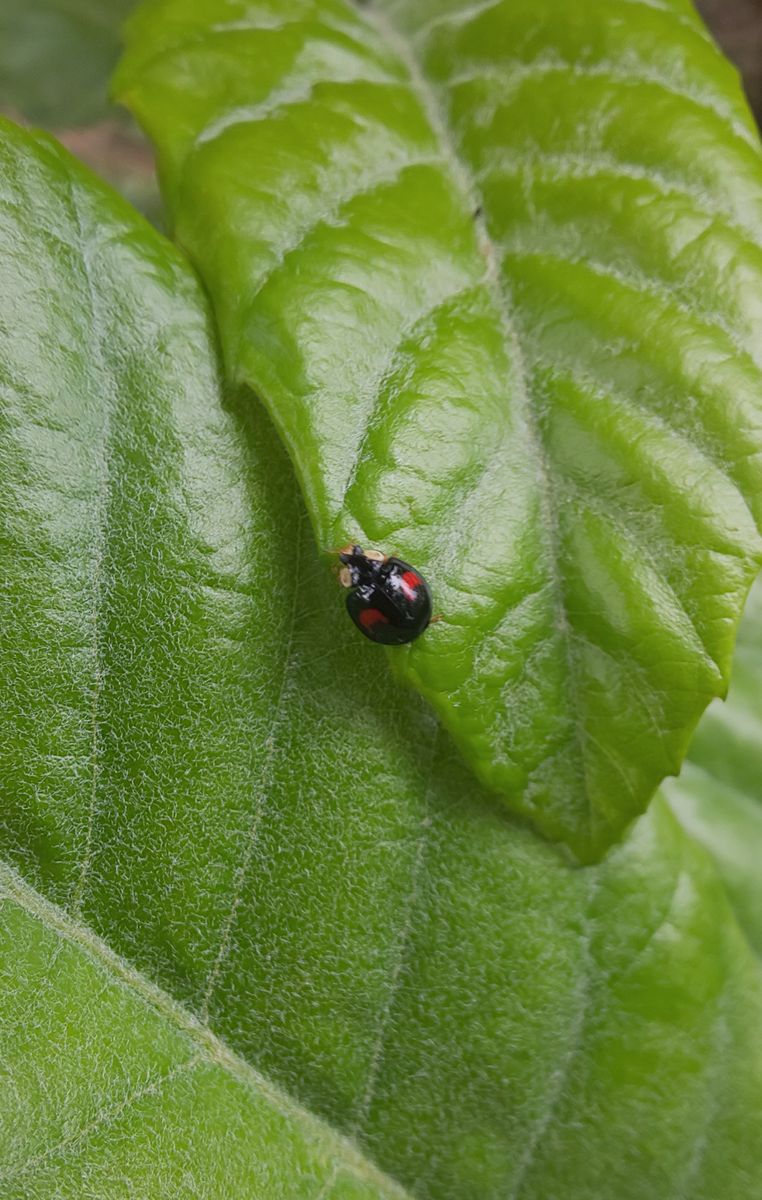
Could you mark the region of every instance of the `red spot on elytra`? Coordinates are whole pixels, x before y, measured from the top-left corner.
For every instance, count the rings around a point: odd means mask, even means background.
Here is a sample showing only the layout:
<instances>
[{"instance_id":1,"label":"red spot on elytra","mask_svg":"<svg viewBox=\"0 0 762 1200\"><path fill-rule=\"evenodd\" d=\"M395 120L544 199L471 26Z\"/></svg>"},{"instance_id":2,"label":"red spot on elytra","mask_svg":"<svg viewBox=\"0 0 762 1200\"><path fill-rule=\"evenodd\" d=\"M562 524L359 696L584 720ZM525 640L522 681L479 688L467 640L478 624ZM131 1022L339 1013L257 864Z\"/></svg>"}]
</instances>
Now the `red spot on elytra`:
<instances>
[{"instance_id":1,"label":"red spot on elytra","mask_svg":"<svg viewBox=\"0 0 762 1200\"><path fill-rule=\"evenodd\" d=\"M417 590L421 583L420 577L414 571L406 571L401 577L401 583L407 598L412 600L415 597Z\"/></svg>"},{"instance_id":2,"label":"red spot on elytra","mask_svg":"<svg viewBox=\"0 0 762 1200\"><path fill-rule=\"evenodd\" d=\"M389 618L376 608L368 608L361 611L359 615L359 621L363 628L368 628L380 623L384 624L389 623Z\"/></svg>"}]
</instances>

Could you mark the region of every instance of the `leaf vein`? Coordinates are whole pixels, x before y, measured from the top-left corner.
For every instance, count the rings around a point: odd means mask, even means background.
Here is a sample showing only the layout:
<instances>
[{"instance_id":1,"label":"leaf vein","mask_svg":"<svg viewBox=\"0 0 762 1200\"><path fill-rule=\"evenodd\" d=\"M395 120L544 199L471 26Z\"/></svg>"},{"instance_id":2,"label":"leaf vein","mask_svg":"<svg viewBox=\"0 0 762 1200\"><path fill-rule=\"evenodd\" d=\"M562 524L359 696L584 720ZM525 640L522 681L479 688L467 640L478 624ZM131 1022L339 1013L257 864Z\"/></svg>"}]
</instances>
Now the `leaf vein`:
<instances>
[{"instance_id":1,"label":"leaf vein","mask_svg":"<svg viewBox=\"0 0 762 1200\"><path fill-rule=\"evenodd\" d=\"M206 980L201 1001L200 1018L204 1023L208 1022L211 999L230 949L233 930L245 885L253 859L269 790L272 786L274 765L277 749L277 737L282 723L284 704L293 661L294 640L300 595L302 530L303 515L300 509L295 539L295 548L292 580L293 596L280 685L270 724L269 732L264 744L265 750L264 760L260 770L251 818L239 864L233 877L233 893L227 915L222 923L218 948Z\"/></svg>"},{"instance_id":2,"label":"leaf vein","mask_svg":"<svg viewBox=\"0 0 762 1200\"><path fill-rule=\"evenodd\" d=\"M706 194L683 178L672 178L651 167L598 153L542 152L534 150L526 154L516 153L502 154L475 174L480 181L503 174L515 174L523 171L530 175L539 168L546 169L553 182L562 183L568 180L591 178L607 175L623 180L650 184L662 195L669 199L679 198L691 201L696 214L706 218L708 225L720 224L722 229L735 235L746 248L759 249L759 239L751 224L747 227L726 212L712 211L705 206Z\"/></svg>"},{"instance_id":3,"label":"leaf vein","mask_svg":"<svg viewBox=\"0 0 762 1200\"><path fill-rule=\"evenodd\" d=\"M742 344L737 334L728 324L717 310L692 308L679 296L677 286L671 287L660 281L640 273L626 270L587 256L561 253L557 249L541 250L509 241L499 243L501 248L508 256L521 259L532 258L544 258L589 272L599 277L616 283L639 297L657 301L666 307L670 307L695 324L701 323L727 340L734 355L745 361L760 375L760 366L748 348Z\"/></svg>"},{"instance_id":4,"label":"leaf vein","mask_svg":"<svg viewBox=\"0 0 762 1200\"><path fill-rule=\"evenodd\" d=\"M556 58L538 58L530 62L517 58L503 60L499 65L459 72L446 78L446 86L452 88L475 82L500 82L508 85L512 91L518 90L526 83L541 84L552 74L566 75L578 80L602 79L621 86L652 86L714 118L725 120L733 135L758 154L759 144L757 135L731 112L727 105L717 106L724 98L712 96L707 92L678 87L671 79L645 66L636 72L619 66L615 61L601 60L591 64L562 61Z\"/></svg>"},{"instance_id":5,"label":"leaf vein","mask_svg":"<svg viewBox=\"0 0 762 1200\"><path fill-rule=\"evenodd\" d=\"M276 260L258 280L253 292L246 302L250 312L261 294L290 262L292 258L301 252L308 241L321 226L334 223L339 219L342 209L358 200L372 195L381 188L394 186L400 182L406 171L422 167L436 167L441 169L441 160L435 155L408 159L394 164L391 170L387 168L377 172L369 173L359 185L353 179L351 188L334 196L330 203L311 216L309 221L298 229L293 240L287 242L278 252ZM245 331L245 321L241 326ZM245 339L245 332L240 337Z\"/></svg>"},{"instance_id":6,"label":"leaf vein","mask_svg":"<svg viewBox=\"0 0 762 1200\"><path fill-rule=\"evenodd\" d=\"M93 1119L52 1146L5 1171L0 1171L0 1182L8 1182L41 1166L57 1155L75 1150L94 1132L113 1123L126 1111L148 1096L156 1096L182 1076L194 1070L204 1057L200 1052L176 1066L166 1073L155 1073L138 1086L128 1091L120 1100L98 1112Z\"/></svg>"},{"instance_id":7,"label":"leaf vein","mask_svg":"<svg viewBox=\"0 0 762 1200\"><path fill-rule=\"evenodd\" d=\"M322 1135L331 1134L337 1149L343 1157L338 1166L354 1176L390 1190L402 1200L408 1200L407 1194L398 1182L383 1172L345 1135L337 1132L260 1072L248 1061L239 1057L206 1025L124 959L119 958L105 942L77 917L71 915L44 898L26 883L16 871L0 860L0 900L10 900L64 943L76 947L149 1008L159 1014L199 1049L194 1058L217 1067L248 1089L264 1097L279 1113Z\"/></svg>"},{"instance_id":8,"label":"leaf vein","mask_svg":"<svg viewBox=\"0 0 762 1200\"><path fill-rule=\"evenodd\" d=\"M91 628L94 679L91 698L90 739L91 776L84 846L79 875L71 900L72 908L76 914L81 910L94 850L94 836L100 772L100 707L104 680L102 623L108 511L111 481L108 447L111 430L110 402L114 399L112 376L106 367L103 347L105 340L101 327L98 295L75 184L68 170L66 176L70 209L76 226L77 244L90 311L93 346L109 395L104 407L102 440L96 441L97 494L95 500L96 531L92 572L92 598L89 617Z\"/></svg>"},{"instance_id":9,"label":"leaf vein","mask_svg":"<svg viewBox=\"0 0 762 1200\"><path fill-rule=\"evenodd\" d=\"M573 645L569 633L569 626L560 561L561 534L554 505L552 475L538 415L534 408L529 388L529 374L520 342L513 322L507 285L501 278L496 248L488 231L475 178L460 155L449 132L438 98L404 40L376 9L366 15L387 38L408 68L411 89L417 96L437 136L443 158L455 182L467 200L470 211L477 214L474 220L481 250L487 265L487 277L501 324L503 337L509 358L516 366L524 408L527 429L535 448L544 521L549 574L552 581L557 629L561 632L566 660L566 685L577 751L578 767L591 832L595 818L591 790L589 786L585 731L582 720L582 707L577 685Z\"/></svg>"},{"instance_id":10,"label":"leaf vein","mask_svg":"<svg viewBox=\"0 0 762 1200\"><path fill-rule=\"evenodd\" d=\"M577 1003L567 1047L558 1065L551 1075L542 1110L527 1138L524 1149L519 1159L518 1169L508 1200L518 1200L554 1115L563 1099L569 1082L572 1066L580 1051L584 1040L587 1021L592 1001L593 962L591 952L592 927L591 908L599 885L596 874L589 871L583 916L585 924L581 939L581 947L583 968L576 992Z\"/></svg>"},{"instance_id":11,"label":"leaf vein","mask_svg":"<svg viewBox=\"0 0 762 1200\"><path fill-rule=\"evenodd\" d=\"M441 297L425 307L411 320L404 324L399 331L394 344L387 353L384 364L377 373L378 382L374 388L373 407L364 420L362 433L352 457L339 509L346 510L348 495L356 481L369 440L382 425L385 414L382 402L384 395L384 385L392 375L399 358L401 349L407 341L411 339L421 325L432 318L438 311L457 300L474 292L486 281L484 279L479 281L471 281Z\"/></svg>"},{"instance_id":12,"label":"leaf vein","mask_svg":"<svg viewBox=\"0 0 762 1200\"><path fill-rule=\"evenodd\" d=\"M434 30L441 27L465 25L487 13L500 7L504 0L481 0L464 9L459 9L443 14L438 14L415 31L414 40L427 38ZM667 5L655 0L615 0L618 4L647 9L669 15L679 25L700 38L705 42L710 40L708 36L697 22L689 17L676 12Z\"/></svg>"}]
</instances>

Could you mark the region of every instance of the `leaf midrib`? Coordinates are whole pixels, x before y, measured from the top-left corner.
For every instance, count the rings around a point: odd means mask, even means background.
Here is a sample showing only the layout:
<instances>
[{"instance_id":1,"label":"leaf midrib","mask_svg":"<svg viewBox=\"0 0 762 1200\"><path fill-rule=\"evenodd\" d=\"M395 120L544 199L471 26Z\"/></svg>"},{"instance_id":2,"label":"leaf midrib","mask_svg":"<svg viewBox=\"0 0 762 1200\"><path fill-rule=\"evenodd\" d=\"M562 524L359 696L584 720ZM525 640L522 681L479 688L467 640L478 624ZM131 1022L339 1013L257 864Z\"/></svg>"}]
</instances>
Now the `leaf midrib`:
<instances>
[{"instance_id":1,"label":"leaf midrib","mask_svg":"<svg viewBox=\"0 0 762 1200\"><path fill-rule=\"evenodd\" d=\"M105 341L100 313L100 298L94 279L90 256L92 240L87 237L77 193L77 186L71 174L67 170L66 177L68 199L77 241L75 248L78 252L85 292L90 311L92 352L97 364L98 373L108 392L103 407L103 422L96 448L94 465L97 485L94 501L95 517L91 589L92 593L89 617L92 642L92 689L90 719L90 778L88 810L84 841L77 879L72 891L71 904L74 914L81 913L93 855L95 827L98 808L98 790L101 762L100 711L105 673L103 632L105 579L105 565L108 543L112 474L109 459L109 446L112 430L112 408L118 401L113 375L107 366L104 351Z\"/></svg>"},{"instance_id":2,"label":"leaf midrib","mask_svg":"<svg viewBox=\"0 0 762 1200\"><path fill-rule=\"evenodd\" d=\"M472 171L458 152L451 136L436 92L427 79L414 52L404 37L374 5L360 6L354 1L359 15L375 27L379 35L394 51L407 69L409 86L418 98L430 124L443 159L470 207L479 248L486 264L484 282L493 298L508 359L515 367L524 416L538 471L540 483L541 509L546 537L546 559L553 598L554 625L563 642L566 668L564 678L574 743L576 747L590 836L596 823L589 782L585 731L582 725L580 699L561 568L560 535L556 514L552 476L538 418L532 400L525 357L512 315L510 300L501 277L497 250L487 228L481 194Z\"/></svg>"}]
</instances>

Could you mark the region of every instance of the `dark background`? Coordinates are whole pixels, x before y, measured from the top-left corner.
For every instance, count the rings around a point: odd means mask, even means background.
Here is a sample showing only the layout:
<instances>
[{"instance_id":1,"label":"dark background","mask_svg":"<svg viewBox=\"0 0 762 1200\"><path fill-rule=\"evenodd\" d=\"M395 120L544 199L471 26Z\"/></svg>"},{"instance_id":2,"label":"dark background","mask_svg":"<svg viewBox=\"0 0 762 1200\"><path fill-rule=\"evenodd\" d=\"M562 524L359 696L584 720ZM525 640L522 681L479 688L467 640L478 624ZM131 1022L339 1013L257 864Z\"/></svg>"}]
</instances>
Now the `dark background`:
<instances>
[{"instance_id":1,"label":"dark background","mask_svg":"<svg viewBox=\"0 0 762 1200\"><path fill-rule=\"evenodd\" d=\"M724 51L738 66L742 74L746 91L759 123L762 127L762 0L697 0L696 6Z\"/></svg>"}]
</instances>

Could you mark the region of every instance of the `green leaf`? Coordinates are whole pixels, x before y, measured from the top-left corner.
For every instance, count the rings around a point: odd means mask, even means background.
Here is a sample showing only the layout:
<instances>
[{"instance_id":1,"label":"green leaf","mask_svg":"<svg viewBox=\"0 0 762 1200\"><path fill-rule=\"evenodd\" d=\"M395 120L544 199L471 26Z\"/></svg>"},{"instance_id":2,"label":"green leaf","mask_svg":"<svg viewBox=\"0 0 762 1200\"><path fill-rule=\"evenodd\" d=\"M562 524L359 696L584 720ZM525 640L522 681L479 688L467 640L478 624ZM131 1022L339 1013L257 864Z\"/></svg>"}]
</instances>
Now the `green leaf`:
<instances>
[{"instance_id":1,"label":"green leaf","mask_svg":"<svg viewBox=\"0 0 762 1200\"><path fill-rule=\"evenodd\" d=\"M0 590L0 852L24 877L0 870L0 1192L10 1200L138 1197L342 1200L407 1193L421 1200L598 1200L603 1196L751 1200L759 1191L762 1150L762 979L709 858L659 802L599 867L578 869L480 793L423 703L377 672L375 648L354 636L317 555L292 475L273 431L249 396L220 397L210 324L200 288L179 254L53 143L0 124L0 459L4 586Z\"/></svg>"},{"instance_id":2,"label":"green leaf","mask_svg":"<svg viewBox=\"0 0 762 1200\"><path fill-rule=\"evenodd\" d=\"M6 1083L0 1094L0 1185L7 1200L53 1196L60 1200L123 1195L172 1200L182 1197L272 1197L311 1200L318 1194L349 1200L404 1200L405 1193L360 1156L357 1150L239 1059L163 993L111 953L91 932L46 902L6 867L0 865L0 1047Z\"/></svg>"},{"instance_id":3,"label":"green leaf","mask_svg":"<svg viewBox=\"0 0 762 1200\"><path fill-rule=\"evenodd\" d=\"M563 840L584 860L598 856L681 761L692 729L707 702L725 689L736 621L760 556L762 429L758 298L762 275L762 155L735 78L685 3L588 0L585 4L382 0L359 10L340 0L152 0L131 18L116 90L154 139L177 237L198 265L214 300L229 374L261 395L292 456L322 550L355 541L398 553L428 576L442 620L411 646L390 650L396 669L430 700L480 778L548 837Z\"/></svg>"},{"instance_id":4,"label":"green leaf","mask_svg":"<svg viewBox=\"0 0 762 1200\"><path fill-rule=\"evenodd\" d=\"M678 779L668 781L664 789L669 804L687 830L708 848L715 858L742 925L755 949L762 954L762 876L759 869L762 858L762 578L753 588L740 629L735 655L730 693L726 703L714 702L703 717L689 750L689 756Z\"/></svg>"},{"instance_id":5,"label":"green leaf","mask_svg":"<svg viewBox=\"0 0 762 1200\"><path fill-rule=\"evenodd\" d=\"M119 54L119 26L134 4L134 0L32 0L3 0L0 10L0 104L46 126L73 126L91 123L111 113L107 83Z\"/></svg>"}]
</instances>

